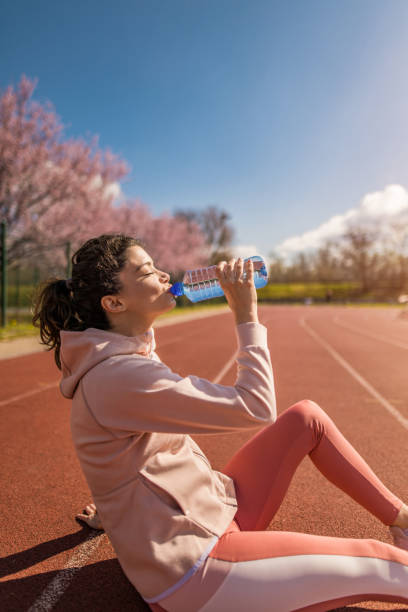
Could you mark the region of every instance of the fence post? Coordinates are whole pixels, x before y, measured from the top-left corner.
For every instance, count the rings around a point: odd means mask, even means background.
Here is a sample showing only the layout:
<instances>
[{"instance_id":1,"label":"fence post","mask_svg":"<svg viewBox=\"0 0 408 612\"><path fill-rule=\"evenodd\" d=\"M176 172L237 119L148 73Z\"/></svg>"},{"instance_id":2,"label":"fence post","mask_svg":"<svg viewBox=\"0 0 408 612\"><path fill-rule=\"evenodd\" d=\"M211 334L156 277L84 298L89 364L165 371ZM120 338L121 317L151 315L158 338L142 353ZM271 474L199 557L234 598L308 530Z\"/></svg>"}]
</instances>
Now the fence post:
<instances>
[{"instance_id":1,"label":"fence post","mask_svg":"<svg viewBox=\"0 0 408 612\"><path fill-rule=\"evenodd\" d=\"M6 221L1 221L1 266L2 270L1 281L1 308L2 312L1 317L1 326L6 328L7 320L7 255L6 242L7 234L7 230Z\"/></svg>"},{"instance_id":2,"label":"fence post","mask_svg":"<svg viewBox=\"0 0 408 612\"><path fill-rule=\"evenodd\" d=\"M33 283L35 287L37 286L40 281L40 272L38 266L35 266L34 270L33 271Z\"/></svg>"},{"instance_id":3,"label":"fence post","mask_svg":"<svg viewBox=\"0 0 408 612\"><path fill-rule=\"evenodd\" d=\"M15 315L18 322L20 322L20 286L21 282L20 277L20 265L19 263L16 267L15 272L16 285L15 302Z\"/></svg>"},{"instance_id":4,"label":"fence post","mask_svg":"<svg viewBox=\"0 0 408 612\"><path fill-rule=\"evenodd\" d=\"M67 266L66 271L67 269L66 275L67 273L67 279L70 278L71 278L71 244L69 240L66 244L66 250Z\"/></svg>"}]
</instances>

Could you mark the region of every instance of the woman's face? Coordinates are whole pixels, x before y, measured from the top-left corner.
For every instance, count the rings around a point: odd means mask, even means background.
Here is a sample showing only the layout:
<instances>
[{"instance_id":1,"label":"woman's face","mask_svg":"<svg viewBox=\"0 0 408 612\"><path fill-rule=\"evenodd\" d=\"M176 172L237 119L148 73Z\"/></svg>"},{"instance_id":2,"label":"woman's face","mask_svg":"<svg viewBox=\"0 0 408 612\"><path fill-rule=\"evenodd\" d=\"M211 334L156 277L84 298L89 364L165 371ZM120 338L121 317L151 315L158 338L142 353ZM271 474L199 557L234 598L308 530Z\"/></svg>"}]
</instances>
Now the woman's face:
<instances>
[{"instance_id":1,"label":"woman's face","mask_svg":"<svg viewBox=\"0 0 408 612\"><path fill-rule=\"evenodd\" d=\"M176 302L172 294L168 293L170 286L170 275L156 268L151 258L143 248L138 246L132 246L127 249L127 262L119 274L122 285L122 289L117 296L103 296L104 306L108 305L108 314L117 313L126 318L126 323L131 325L133 321L148 321L173 308Z\"/></svg>"}]
</instances>

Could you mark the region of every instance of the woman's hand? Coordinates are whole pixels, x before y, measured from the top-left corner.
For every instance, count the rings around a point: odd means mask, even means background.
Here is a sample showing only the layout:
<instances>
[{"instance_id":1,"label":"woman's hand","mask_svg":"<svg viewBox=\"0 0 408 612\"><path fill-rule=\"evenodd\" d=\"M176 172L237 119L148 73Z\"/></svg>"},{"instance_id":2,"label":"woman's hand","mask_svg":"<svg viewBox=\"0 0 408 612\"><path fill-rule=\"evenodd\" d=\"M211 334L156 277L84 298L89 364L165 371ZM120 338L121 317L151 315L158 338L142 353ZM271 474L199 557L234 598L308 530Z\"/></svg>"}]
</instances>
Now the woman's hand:
<instances>
[{"instance_id":1,"label":"woman's hand","mask_svg":"<svg viewBox=\"0 0 408 612\"><path fill-rule=\"evenodd\" d=\"M219 263L216 267L216 275L225 294L228 303L235 317L236 324L247 322L258 322L257 309L257 294L253 279L254 273L253 262L249 259L244 263L242 257L237 260L231 259L228 263L224 261ZM244 271L246 275L245 280L243 276Z\"/></svg>"},{"instance_id":2,"label":"woman's hand","mask_svg":"<svg viewBox=\"0 0 408 612\"><path fill-rule=\"evenodd\" d=\"M101 522L98 514L96 508L95 504L89 504L85 509L83 514L77 514L75 518L86 523L90 527L94 529L102 530L104 529Z\"/></svg>"}]
</instances>

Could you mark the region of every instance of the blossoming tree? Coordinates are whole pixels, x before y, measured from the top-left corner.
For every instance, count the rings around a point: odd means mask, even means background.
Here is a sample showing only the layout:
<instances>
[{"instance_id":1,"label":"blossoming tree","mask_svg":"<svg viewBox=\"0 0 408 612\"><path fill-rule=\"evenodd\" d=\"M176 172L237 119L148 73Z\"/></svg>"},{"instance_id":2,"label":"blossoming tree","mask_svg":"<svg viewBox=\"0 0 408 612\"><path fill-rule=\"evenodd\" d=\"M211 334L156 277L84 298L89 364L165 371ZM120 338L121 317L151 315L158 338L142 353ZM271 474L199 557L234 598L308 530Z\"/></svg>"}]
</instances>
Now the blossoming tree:
<instances>
[{"instance_id":1,"label":"blossoming tree","mask_svg":"<svg viewBox=\"0 0 408 612\"><path fill-rule=\"evenodd\" d=\"M23 76L17 88L9 86L0 97L0 218L8 223L8 262L27 260L35 257L47 264L51 261L64 264L65 250L54 248L69 242L73 251L89 238L104 233L120 232L134 235L144 240L159 265L173 271L205 263L208 255L204 236L197 224L166 214L155 218L147 207L138 200L123 200L119 206L116 201L120 190L119 182L129 171L128 164L108 150L102 152L97 146L97 136L90 142L63 138L63 127L50 103L43 105L30 99L37 83Z\"/></svg>"}]
</instances>

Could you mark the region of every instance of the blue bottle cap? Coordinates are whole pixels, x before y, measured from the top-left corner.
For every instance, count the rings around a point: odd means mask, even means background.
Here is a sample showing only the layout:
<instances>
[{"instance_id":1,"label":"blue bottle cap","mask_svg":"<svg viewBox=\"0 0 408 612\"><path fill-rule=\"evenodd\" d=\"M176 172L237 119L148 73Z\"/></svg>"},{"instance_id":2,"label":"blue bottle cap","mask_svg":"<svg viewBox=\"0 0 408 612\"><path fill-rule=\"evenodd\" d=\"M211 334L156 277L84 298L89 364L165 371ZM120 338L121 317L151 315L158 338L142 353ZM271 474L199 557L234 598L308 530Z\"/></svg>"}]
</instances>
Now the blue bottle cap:
<instances>
[{"instance_id":1,"label":"blue bottle cap","mask_svg":"<svg viewBox=\"0 0 408 612\"><path fill-rule=\"evenodd\" d=\"M183 283L180 282L176 282L176 283L171 286L173 287L170 287L169 292L173 294L174 296L178 297L183 295L184 294Z\"/></svg>"}]
</instances>

